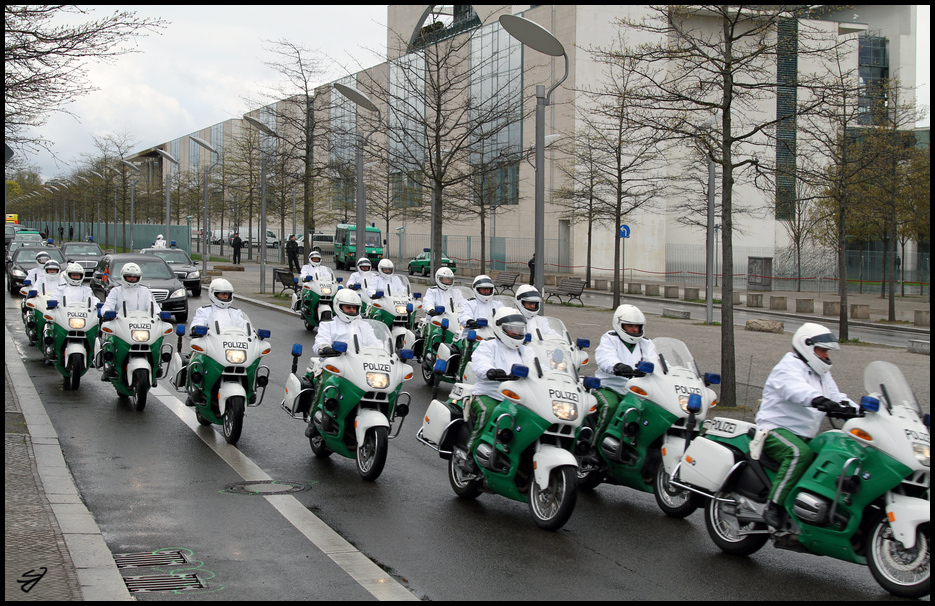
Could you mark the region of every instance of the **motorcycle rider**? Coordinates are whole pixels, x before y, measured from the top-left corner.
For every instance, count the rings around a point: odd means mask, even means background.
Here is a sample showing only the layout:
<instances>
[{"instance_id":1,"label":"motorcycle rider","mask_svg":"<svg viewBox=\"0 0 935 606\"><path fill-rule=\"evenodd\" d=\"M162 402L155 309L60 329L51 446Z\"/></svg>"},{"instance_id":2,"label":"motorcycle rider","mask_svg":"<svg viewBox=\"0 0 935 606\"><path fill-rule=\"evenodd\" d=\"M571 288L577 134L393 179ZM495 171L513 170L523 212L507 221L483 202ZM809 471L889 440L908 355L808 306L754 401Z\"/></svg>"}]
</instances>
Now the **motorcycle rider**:
<instances>
[{"instance_id":1,"label":"motorcycle rider","mask_svg":"<svg viewBox=\"0 0 935 606\"><path fill-rule=\"evenodd\" d=\"M516 307L527 320L527 333L531 334L534 339L538 339L540 335L544 337L548 335L557 335L556 331L550 326L545 318L539 314L542 303L542 298L536 287L529 285L522 285L517 290L515 295Z\"/></svg>"},{"instance_id":2,"label":"motorcycle rider","mask_svg":"<svg viewBox=\"0 0 935 606\"><path fill-rule=\"evenodd\" d=\"M319 355L335 353L331 346L336 341L342 341L351 346L354 334L358 336L358 342L361 347L372 346L379 346L380 343L373 331L365 322L356 322L360 319L361 299L357 293L349 289L340 289L333 300L334 319L320 324L315 342L312 348L314 353Z\"/></svg>"},{"instance_id":3,"label":"motorcycle rider","mask_svg":"<svg viewBox=\"0 0 935 606\"><path fill-rule=\"evenodd\" d=\"M153 245L154 248L166 248L166 242L164 239L162 234L158 234L156 240Z\"/></svg>"},{"instance_id":4,"label":"motorcycle rider","mask_svg":"<svg viewBox=\"0 0 935 606\"><path fill-rule=\"evenodd\" d=\"M86 301L90 300L90 309L94 309L100 301L93 293L89 286L83 285L84 275L84 269L80 264L73 262L67 265L64 277L64 282L59 285L55 292L55 298L61 301Z\"/></svg>"},{"instance_id":5,"label":"motorcycle rider","mask_svg":"<svg viewBox=\"0 0 935 606\"><path fill-rule=\"evenodd\" d=\"M357 271L351 274L346 283L349 288L354 285L358 285L364 288L364 282L372 279L374 275L372 272L372 264L369 258L364 257L358 260L356 264Z\"/></svg>"},{"instance_id":6,"label":"motorcycle rider","mask_svg":"<svg viewBox=\"0 0 935 606\"><path fill-rule=\"evenodd\" d=\"M327 279L334 280L334 275L329 267L321 265L322 254L318 250L312 250L308 257L308 263L302 267L300 274L300 282L305 281L306 276L311 276L315 279Z\"/></svg>"},{"instance_id":7,"label":"motorcycle rider","mask_svg":"<svg viewBox=\"0 0 935 606\"><path fill-rule=\"evenodd\" d=\"M526 333L526 319L516 308L502 307L496 313L492 321L495 338L482 341L477 347L471 359L472 370L476 376L476 381L473 387L470 405L465 407L465 411L474 419L473 427L467 446L469 453L473 450L474 444L483 431L493 410L504 397L500 392L500 383L510 377L509 372L514 364L525 364L523 346Z\"/></svg>"},{"instance_id":8,"label":"motorcycle rider","mask_svg":"<svg viewBox=\"0 0 935 606\"><path fill-rule=\"evenodd\" d=\"M600 343L595 352L595 357L598 368L594 377L601 379L601 389L594 392L597 402L597 420L592 440L592 446L610 423L626 390L626 383L631 378L645 375L635 368L640 361L654 359L657 354L652 341L644 337L646 317L637 307L624 303L616 309L613 318L613 330L602 335Z\"/></svg>"},{"instance_id":9,"label":"motorcycle rider","mask_svg":"<svg viewBox=\"0 0 935 606\"><path fill-rule=\"evenodd\" d=\"M394 265L390 259L382 259L378 264L378 271L376 275L373 279L368 281L368 295L372 298L376 291L383 291L387 294L398 295L408 295L407 289L403 284L399 277L394 274Z\"/></svg>"},{"instance_id":10,"label":"motorcycle rider","mask_svg":"<svg viewBox=\"0 0 935 606\"><path fill-rule=\"evenodd\" d=\"M35 286L39 278L45 275L45 270L44 266L51 258L49 254L45 251L40 251L36 256L36 266L29 270L25 279L30 281L30 285L26 290L36 290Z\"/></svg>"},{"instance_id":11,"label":"motorcycle rider","mask_svg":"<svg viewBox=\"0 0 935 606\"><path fill-rule=\"evenodd\" d=\"M42 274L37 274L35 283L28 290L35 290L40 294L45 293L51 295L57 288L61 282L60 265L57 261L50 259L43 264L43 269Z\"/></svg>"},{"instance_id":12,"label":"motorcycle rider","mask_svg":"<svg viewBox=\"0 0 935 606\"><path fill-rule=\"evenodd\" d=\"M427 310L427 316L435 316L435 306L446 306L450 303L454 305L453 309L457 309L462 306L466 301L460 291L451 289L454 281L454 273L450 268L444 267L437 270L435 276L435 280L436 286L428 289L423 298L423 308Z\"/></svg>"},{"instance_id":13,"label":"motorcycle rider","mask_svg":"<svg viewBox=\"0 0 935 606\"><path fill-rule=\"evenodd\" d=\"M463 304L459 318L459 323L463 328L461 339L465 338L469 330L477 327L476 321L481 318L490 319L504 305L498 301L493 301L494 287L493 281L489 276L482 274L474 278L472 285L475 298Z\"/></svg>"},{"instance_id":14,"label":"motorcycle rider","mask_svg":"<svg viewBox=\"0 0 935 606\"><path fill-rule=\"evenodd\" d=\"M142 277L142 270L138 264L132 262L124 264L121 270L121 282L108 293L104 303L100 310L101 317L108 311L151 311L154 317L161 313L161 308L149 288L139 283ZM101 381L106 382L116 376L116 369L111 362L104 361ZM96 366L101 367L101 351L103 340L103 330L98 335L95 351Z\"/></svg>"},{"instance_id":15,"label":"motorcycle rider","mask_svg":"<svg viewBox=\"0 0 935 606\"><path fill-rule=\"evenodd\" d=\"M764 521L773 528L780 528L784 520L783 504L794 486L806 471L816 454L807 445L817 434L826 415L850 418L860 408L839 390L830 373L831 363L829 350L840 350L837 340L827 328L813 323L805 323L795 332L792 339L793 351L786 354L772 370L763 389L763 400L756 417L757 431L768 430L763 446L763 452L779 463L780 467L771 489Z\"/></svg>"}]
</instances>

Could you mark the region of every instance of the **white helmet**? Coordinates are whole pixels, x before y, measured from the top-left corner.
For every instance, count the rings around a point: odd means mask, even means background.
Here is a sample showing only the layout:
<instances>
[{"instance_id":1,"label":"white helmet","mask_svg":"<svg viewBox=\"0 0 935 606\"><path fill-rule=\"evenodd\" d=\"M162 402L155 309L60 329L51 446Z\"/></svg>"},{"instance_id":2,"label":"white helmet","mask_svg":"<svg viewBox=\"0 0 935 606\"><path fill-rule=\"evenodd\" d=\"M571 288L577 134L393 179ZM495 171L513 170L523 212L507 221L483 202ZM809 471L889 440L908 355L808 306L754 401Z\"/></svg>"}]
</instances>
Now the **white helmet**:
<instances>
[{"instance_id":1,"label":"white helmet","mask_svg":"<svg viewBox=\"0 0 935 606\"><path fill-rule=\"evenodd\" d=\"M372 270L372 263L369 258L363 257L357 260L356 267L359 272L368 272ZM363 268L364 265L366 265L366 269Z\"/></svg>"},{"instance_id":2,"label":"white helmet","mask_svg":"<svg viewBox=\"0 0 935 606\"><path fill-rule=\"evenodd\" d=\"M378 269L379 273L386 275L392 275L394 270L394 265L390 259L382 259L378 264Z\"/></svg>"},{"instance_id":3,"label":"white helmet","mask_svg":"<svg viewBox=\"0 0 935 606\"><path fill-rule=\"evenodd\" d=\"M162 241L164 239L162 235L163 234L158 234L156 239L157 243L158 241Z\"/></svg>"},{"instance_id":4,"label":"white helmet","mask_svg":"<svg viewBox=\"0 0 935 606\"><path fill-rule=\"evenodd\" d=\"M492 279L488 275L481 274L473 279L472 286L476 299L482 302L488 302L492 299L494 292L494 284ZM480 289L483 289L488 292L482 293L481 294Z\"/></svg>"},{"instance_id":5,"label":"white helmet","mask_svg":"<svg viewBox=\"0 0 935 606\"><path fill-rule=\"evenodd\" d=\"M52 260L47 260L43 265L43 269L45 274L50 275L56 275L60 273L61 268L59 262Z\"/></svg>"},{"instance_id":6,"label":"white helmet","mask_svg":"<svg viewBox=\"0 0 935 606\"><path fill-rule=\"evenodd\" d=\"M214 278L210 284L208 293L209 299L213 304L222 309L228 309L233 302L234 290L232 284L227 280L223 278Z\"/></svg>"},{"instance_id":7,"label":"white helmet","mask_svg":"<svg viewBox=\"0 0 935 606\"><path fill-rule=\"evenodd\" d=\"M80 264L73 262L66 266L65 279L68 284L72 286L81 286L84 278L84 269Z\"/></svg>"},{"instance_id":8,"label":"white helmet","mask_svg":"<svg viewBox=\"0 0 935 606\"><path fill-rule=\"evenodd\" d=\"M826 359L818 356L815 351L816 346L829 350L841 350L836 338L826 327L813 323L805 323L794 333L792 343L795 351L807 364L811 369L819 375L823 375L829 371L832 364L830 357Z\"/></svg>"},{"instance_id":9,"label":"white helmet","mask_svg":"<svg viewBox=\"0 0 935 606\"><path fill-rule=\"evenodd\" d=\"M494 334L499 341L510 348L516 349L524 343L526 332L526 319L517 309L509 307L503 307L498 310L494 316Z\"/></svg>"},{"instance_id":10,"label":"white helmet","mask_svg":"<svg viewBox=\"0 0 935 606\"><path fill-rule=\"evenodd\" d=\"M140 283L142 276L142 272L140 266L135 263L131 262L124 265L121 270L121 277L125 287L130 288L136 288Z\"/></svg>"},{"instance_id":11,"label":"white helmet","mask_svg":"<svg viewBox=\"0 0 935 606\"><path fill-rule=\"evenodd\" d=\"M515 297L517 308L528 321L537 315L541 309L542 297L536 288L530 285L522 285L517 289ZM535 306L532 310L525 305L528 304L534 304Z\"/></svg>"},{"instance_id":12,"label":"white helmet","mask_svg":"<svg viewBox=\"0 0 935 606\"><path fill-rule=\"evenodd\" d=\"M338 291L333 300L333 309L336 316L341 320L349 324L360 317L361 298L355 291L345 288ZM345 311L342 306L352 306L356 309L352 311Z\"/></svg>"},{"instance_id":13,"label":"white helmet","mask_svg":"<svg viewBox=\"0 0 935 606\"><path fill-rule=\"evenodd\" d=\"M50 255L45 251L40 251L35 258L37 264L42 266L51 259Z\"/></svg>"},{"instance_id":14,"label":"white helmet","mask_svg":"<svg viewBox=\"0 0 935 606\"><path fill-rule=\"evenodd\" d=\"M317 267L320 265L322 256L320 252L316 250L312 250L308 257L309 262L313 267Z\"/></svg>"},{"instance_id":15,"label":"white helmet","mask_svg":"<svg viewBox=\"0 0 935 606\"><path fill-rule=\"evenodd\" d=\"M622 304L615 311L613 319L613 327L620 339L627 343L636 345L643 338L646 319L644 315L637 307L627 304ZM639 327L637 334L630 334L624 330L624 325L638 325Z\"/></svg>"},{"instance_id":16,"label":"white helmet","mask_svg":"<svg viewBox=\"0 0 935 606\"><path fill-rule=\"evenodd\" d=\"M449 289L453 285L454 277L453 271L447 267L442 267L436 271L435 278L436 284L440 290L445 291Z\"/></svg>"}]
</instances>

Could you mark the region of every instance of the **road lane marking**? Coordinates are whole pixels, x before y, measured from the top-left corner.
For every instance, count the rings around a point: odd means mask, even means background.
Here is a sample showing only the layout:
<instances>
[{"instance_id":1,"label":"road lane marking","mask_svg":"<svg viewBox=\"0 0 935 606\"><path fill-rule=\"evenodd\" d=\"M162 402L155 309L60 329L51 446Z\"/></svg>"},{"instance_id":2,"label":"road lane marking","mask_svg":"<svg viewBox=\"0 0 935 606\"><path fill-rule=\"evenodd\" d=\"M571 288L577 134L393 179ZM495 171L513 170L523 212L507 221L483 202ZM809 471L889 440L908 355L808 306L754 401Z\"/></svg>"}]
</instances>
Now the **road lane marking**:
<instances>
[{"instance_id":1,"label":"road lane marking","mask_svg":"<svg viewBox=\"0 0 935 606\"><path fill-rule=\"evenodd\" d=\"M399 583L326 524L291 495L264 495L265 499L300 532L321 551L378 600L417 600L413 593ZM151 390L151 394L177 416L209 447L237 473L246 481L269 481L274 480L249 458L235 447L228 444L212 426L200 426L193 411L165 388L158 386Z\"/></svg>"}]
</instances>

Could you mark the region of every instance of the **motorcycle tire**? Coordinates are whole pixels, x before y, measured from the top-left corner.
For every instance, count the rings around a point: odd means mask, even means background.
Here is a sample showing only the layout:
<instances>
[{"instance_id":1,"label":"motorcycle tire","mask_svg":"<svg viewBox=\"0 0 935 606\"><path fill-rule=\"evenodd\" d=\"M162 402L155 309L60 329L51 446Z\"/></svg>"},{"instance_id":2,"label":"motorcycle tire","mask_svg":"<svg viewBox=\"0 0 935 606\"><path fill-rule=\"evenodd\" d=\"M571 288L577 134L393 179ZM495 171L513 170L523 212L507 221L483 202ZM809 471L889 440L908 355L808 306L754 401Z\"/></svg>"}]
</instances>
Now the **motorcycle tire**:
<instances>
[{"instance_id":1,"label":"motorcycle tire","mask_svg":"<svg viewBox=\"0 0 935 606\"><path fill-rule=\"evenodd\" d=\"M465 479L465 473L457 464L457 458L454 452L448 459L448 477L452 488L457 496L462 499L468 500L472 500L477 498L481 492L481 481L479 478L469 479Z\"/></svg>"},{"instance_id":2,"label":"motorcycle tire","mask_svg":"<svg viewBox=\"0 0 935 606\"><path fill-rule=\"evenodd\" d=\"M765 523L754 522L742 523L737 520L734 514L734 504L725 500L732 499L733 495L729 493L716 493L716 498L708 500L705 507L705 522L709 535L714 543L723 551L732 555L744 556L752 554L764 546L769 541L769 534L765 533L760 534L738 535L739 530L754 530L763 531L767 529Z\"/></svg>"},{"instance_id":3,"label":"motorcycle tire","mask_svg":"<svg viewBox=\"0 0 935 606\"><path fill-rule=\"evenodd\" d=\"M70 390L75 391L79 389L83 368L82 355L75 353L70 356L65 370L69 373L69 377L66 380L66 388Z\"/></svg>"},{"instance_id":4,"label":"motorcycle tire","mask_svg":"<svg viewBox=\"0 0 935 606\"><path fill-rule=\"evenodd\" d=\"M134 392L135 406L137 411L143 411L146 405L149 387L149 381L148 370L141 368L134 371L134 376L132 384Z\"/></svg>"},{"instance_id":5,"label":"motorcycle tire","mask_svg":"<svg viewBox=\"0 0 935 606\"><path fill-rule=\"evenodd\" d=\"M222 434L227 442L232 445L236 445L242 433L245 405L244 398L238 396L229 398L222 420Z\"/></svg>"},{"instance_id":6,"label":"motorcycle tire","mask_svg":"<svg viewBox=\"0 0 935 606\"><path fill-rule=\"evenodd\" d=\"M366 481L375 481L381 474L386 462L388 447L388 436L386 427L378 426L370 429L365 433L363 442L357 446L356 455L357 470L362 479Z\"/></svg>"},{"instance_id":7,"label":"motorcycle tire","mask_svg":"<svg viewBox=\"0 0 935 606\"><path fill-rule=\"evenodd\" d=\"M309 441L312 452L316 457L324 459L330 457L334 452L326 447L324 439L316 427L313 424L309 437Z\"/></svg>"},{"instance_id":8,"label":"motorcycle tire","mask_svg":"<svg viewBox=\"0 0 935 606\"><path fill-rule=\"evenodd\" d=\"M530 484L529 495L529 509L537 525L542 529L552 531L560 529L568 520L573 512L577 496L577 488L575 468L570 466L561 466L553 469L550 474L548 485L545 490L540 490L538 483L532 480Z\"/></svg>"},{"instance_id":9,"label":"motorcycle tire","mask_svg":"<svg viewBox=\"0 0 935 606\"><path fill-rule=\"evenodd\" d=\"M880 586L893 595L904 598L917 599L930 594L930 536L928 523L920 526L916 529L916 544L911 550L904 549L901 543L895 539L885 511L880 511L871 524L867 549L867 563L874 578Z\"/></svg>"},{"instance_id":10,"label":"motorcycle tire","mask_svg":"<svg viewBox=\"0 0 935 606\"><path fill-rule=\"evenodd\" d=\"M663 463L659 461L654 476L654 497L659 508L669 517L680 519L684 518L693 513L698 507L698 495L690 491L672 486L669 481L671 477L666 471Z\"/></svg>"}]
</instances>

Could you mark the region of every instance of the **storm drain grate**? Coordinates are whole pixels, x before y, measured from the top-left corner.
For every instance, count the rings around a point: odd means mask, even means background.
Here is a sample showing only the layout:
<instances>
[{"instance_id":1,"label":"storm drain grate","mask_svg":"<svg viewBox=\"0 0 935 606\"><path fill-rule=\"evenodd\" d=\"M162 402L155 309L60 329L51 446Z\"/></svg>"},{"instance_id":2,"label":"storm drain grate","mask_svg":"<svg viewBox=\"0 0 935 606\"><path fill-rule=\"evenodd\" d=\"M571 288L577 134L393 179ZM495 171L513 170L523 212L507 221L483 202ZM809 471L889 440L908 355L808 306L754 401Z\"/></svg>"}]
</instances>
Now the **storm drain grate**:
<instances>
[{"instance_id":1,"label":"storm drain grate","mask_svg":"<svg viewBox=\"0 0 935 606\"><path fill-rule=\"evenodd\" d=\"M162 550L154 552L147 552L116 554L113 555L118 569L146 567L165 566L181 564L187 564L188 561L180 550Z\"/></svg>"},{"instance_id":2,"label":"storm drain grate","mask_svg":"<svg viewBox=\"0 0 935 606\"><path fill-rule=\"evenodd\" d=\"M178 591L198 589L204 588L205 586L196 574L181 574L177 575L156 575L125 577L123 579L131 593L140 593L162 591Z\"/></svg>"}]
</instances>

